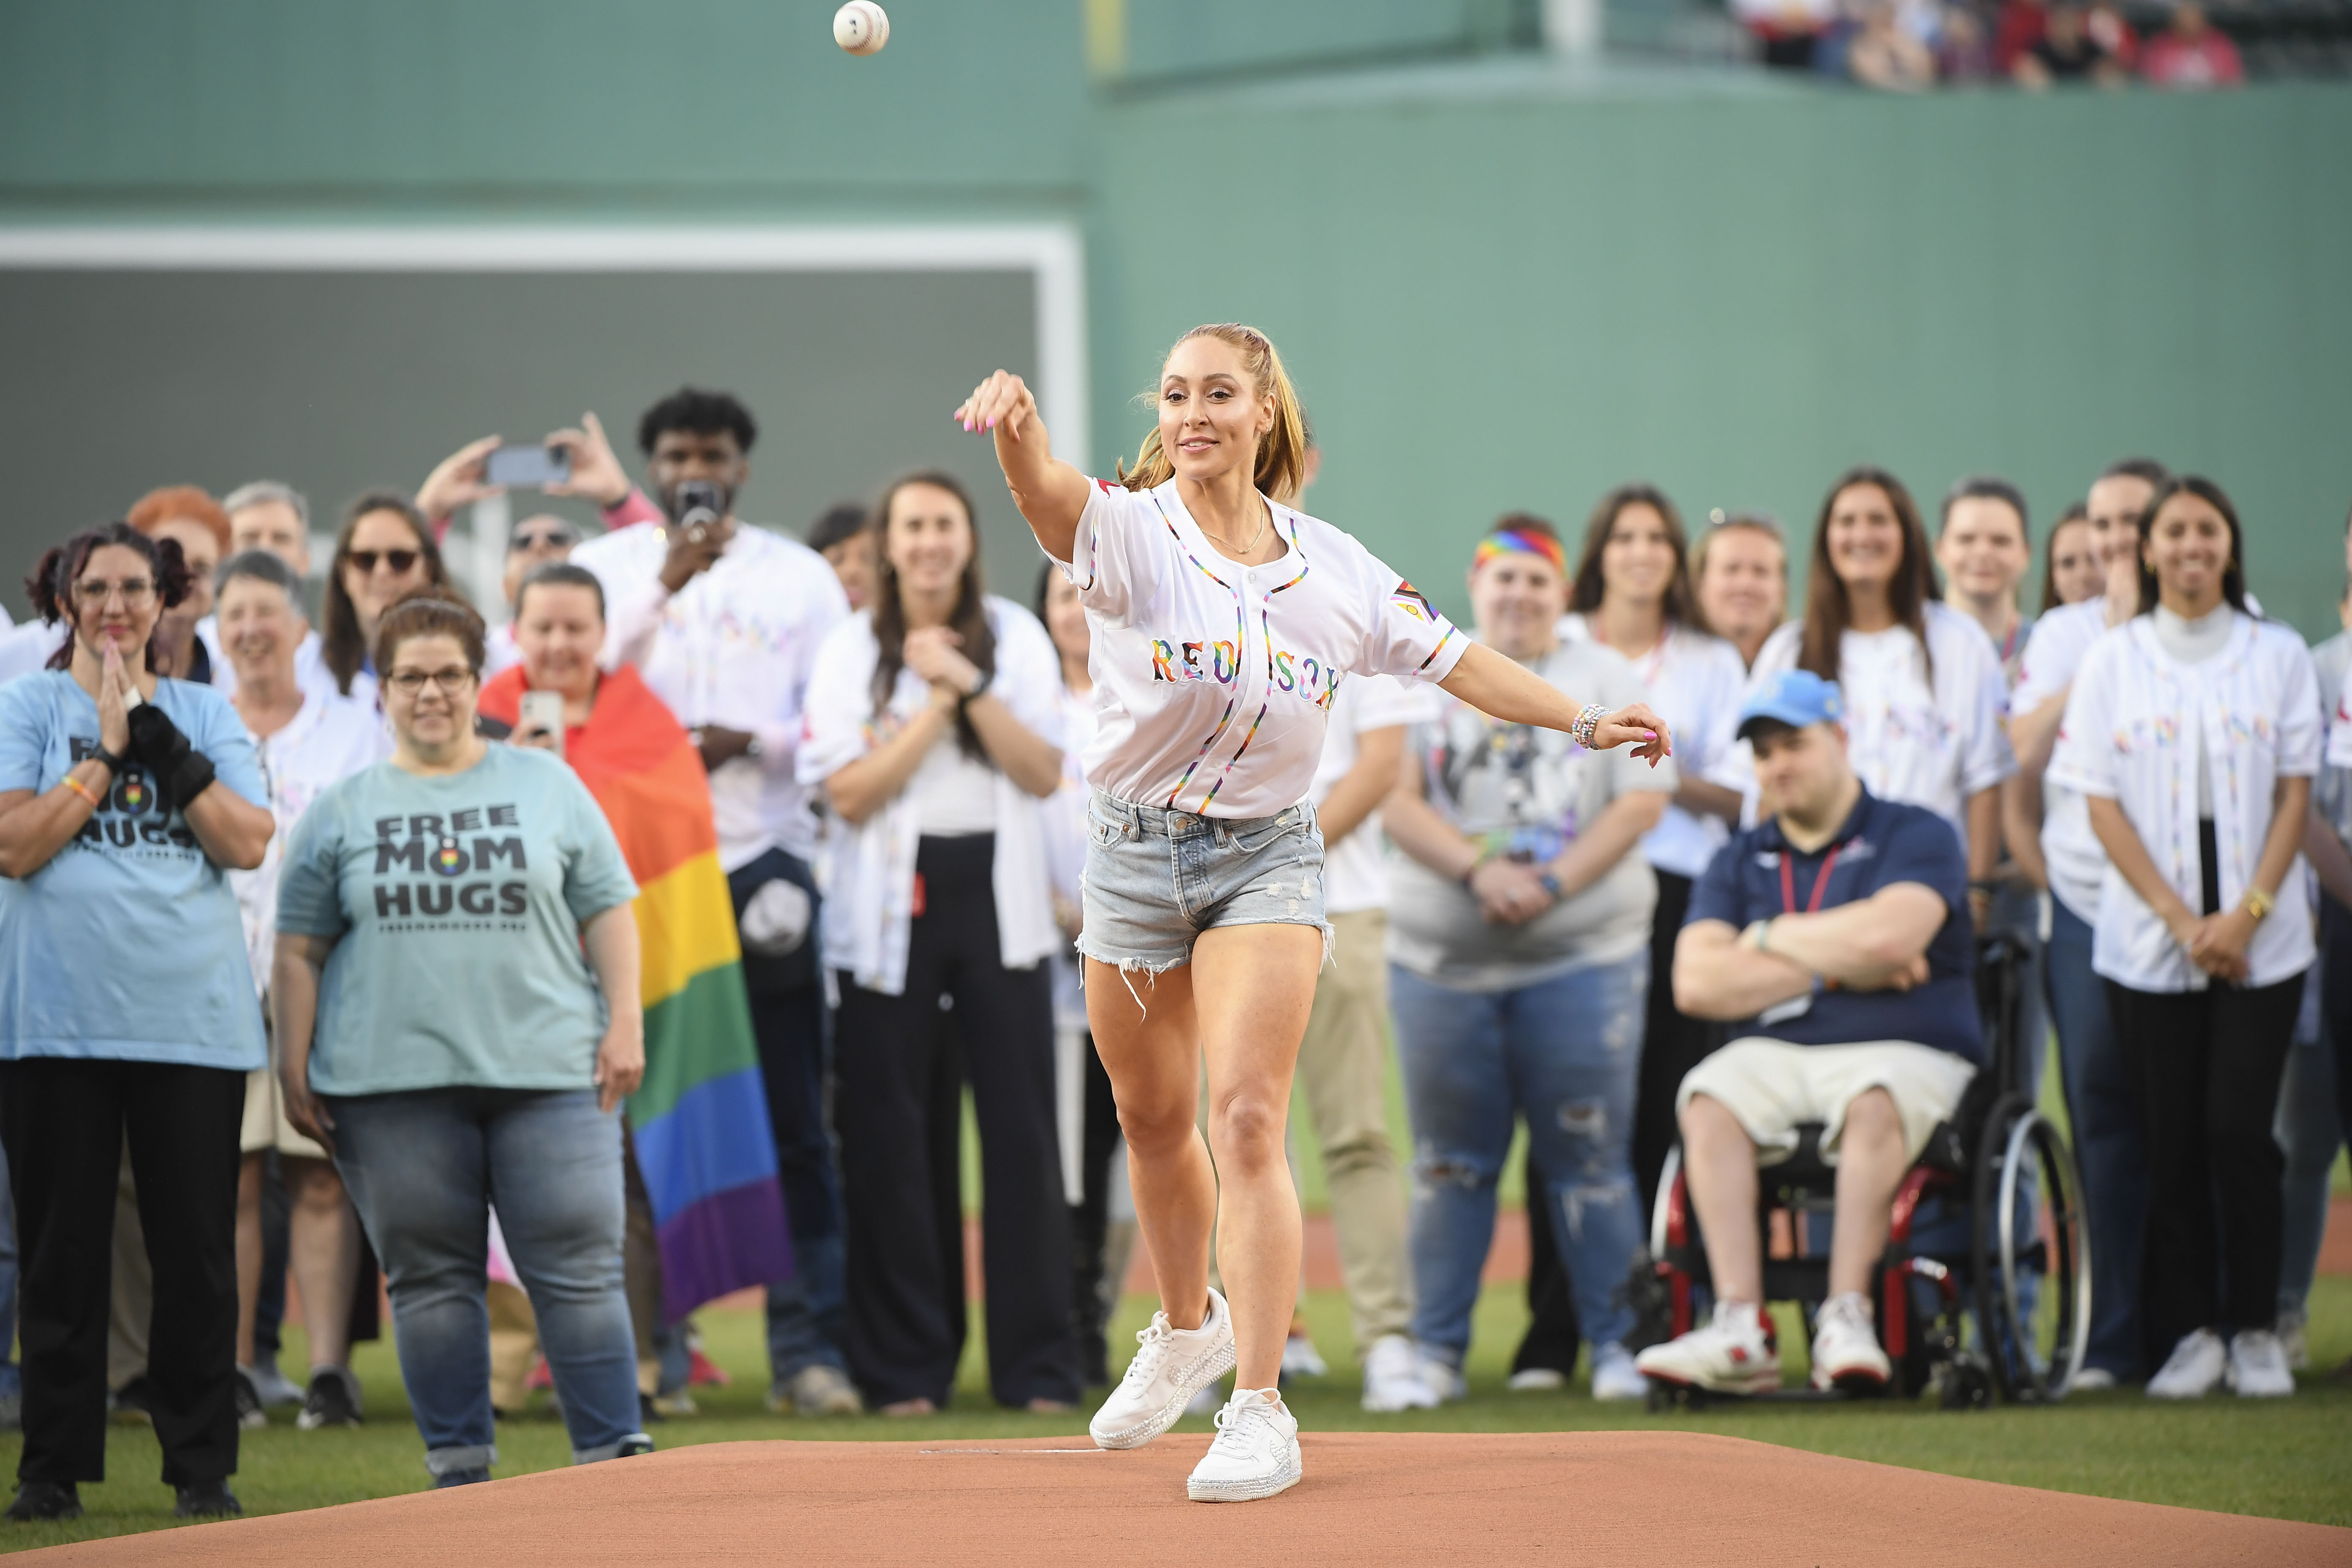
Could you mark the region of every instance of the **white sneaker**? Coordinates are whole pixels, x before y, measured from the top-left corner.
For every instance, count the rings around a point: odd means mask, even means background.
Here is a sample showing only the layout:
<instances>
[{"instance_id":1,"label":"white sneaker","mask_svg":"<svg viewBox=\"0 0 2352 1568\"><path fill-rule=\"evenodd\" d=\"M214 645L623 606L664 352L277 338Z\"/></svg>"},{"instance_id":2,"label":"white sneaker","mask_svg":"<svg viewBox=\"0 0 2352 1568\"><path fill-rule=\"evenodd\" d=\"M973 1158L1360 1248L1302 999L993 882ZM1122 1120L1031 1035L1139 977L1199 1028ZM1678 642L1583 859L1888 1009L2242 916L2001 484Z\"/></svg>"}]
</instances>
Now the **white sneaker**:
<instances>
[{"instance_id":1,"label":"white sneaker","mask_svg":"<svg viewBox=\"0 0 2352 1568\"><path fill-rule=\"evenodd\" d=\"M1545 1392L1559 1390L1567 1386L1568 1377L1552 1367L1528 1367L1513 1373L1507 1379L1506 1387L1508 1392Z\"/></svg>"},{"instance_id":2,"label":"white sneaker","mask_svg":"<svg viewBox=\"0 0 2352 1568\"><path fill-rule=\"evenodd\" d=\"M1839 1388L1851 1392L1876 1392L1885 1389L1892 1378L1892 1365L1877 1341L1871 1304L1864 1295L1851 1292L1828 1298L1818 1311L1811 1356L1811 1384L1817 1389Z\"/></svg>"},{"instance_id":3,"label":"white sneaker","mask_svg":"<svg viewBox=\"0 0 2352 1568\"><path fill-rule=\"evenodd\" d=\"M2147 1396L2165 1399L2201 1399L2221 1381L2227 1370L2228 1356L2221 1338L2209 1329L2199 1329L2180 1338L2162 1368L2147 1384Z\"/></svg>"},{"instance_id":4,"label":"white sneaker","mask_svg":"<svg viewBox=\"0 0 2352 1568\"><path fill-rule=\"evenodd\" d=\"M2281 1311L2277 1326L2277 1335L2283 1345L2288 1369L2292 1372L2309 1370L2309 1359L2307 1339L2307 1314L2302 1311Z\"/></svg>"},{"instance_id":5,"label":"white sneaker","mask_svg":"<svg viewBox=\"0 0 2352 1568\"><path fill-rule=\"evenodd\" d=\"M1297 1421L1283 1404L1277 1389L1238 1389L1216 1415L1217 1436L1187 1481L1190 1500L1207 1502L1255 1500L1271 1497L1297 1484L1303 1475Z\"/></svg>"},{"instance_id":6,"label":"white sneaker","mask_svg":"<svg viewBox=\"0 0 2352 1568\"><path fill-rule=\"evenodd\" d=\"M1591 1395L1597 1401L1637 1401L1646 1399L1650 1391L1649 1382L1636 1365L1633 1356L1620 1342L1612 1342L1595 1348L1591 1360Z\"/></svg>"},{"instance_id":7,"label":"white sneaker","mask_svg":"<svg viewBox=\"0 0 2352 1568\"><path fill-rule=\"evenodd\" d=\"M1209 1312L1200 1328L1190 1331L1174 1331L1165 1311L1156 1312L1150 1325L1137 1334L1139 1348L1122 1378L1090 1422L1089 1432L1100 1448L1119 1449L1139 1447L1164 1432L1181 1417L1195 1394L1234 1367L1235 1349L1229 1308L1219 1291L1208 1290Z\"/></svg>"},{"instance_id":8,"label":"white sneaker","mask_svg":"<svg viewBox=\"0 0 2352 1568\"><path fill-rule=\"evenodd\" d=\"M2111 1391L2117 1386L2117 1381L2113 1373L2103 1367L2086 1366L2074 1374L2069 1385L2069 1391L2075 1393L2102 1392Z\"/></svg>"},{"instance_id":9,"label":"white sneaker","mask_svg":"<svg viewBox=\"0 0 2352 1568\"><path fill-rule=\"evenodd\" d=\"M1467 1396L1467 1380L1465 1372L1417 1347L1415 1351L1420 1379L1437 1403L1460 1402Z\"/></svg>"},{"instance_id":10,"label":"white sneaker","mask_svg":"<svg viewBox=\"0 0 2352 1568\"><path fill-rule=\"evenodd\" d=\"M1286 1338L1279 1375L1286 1379L1296 1377L1321 1378L1328 1375L1329 1368L1307 1336L1294 1334Z\"/></svg>"},{"instance_id":11,"label":"white sneaker","mask_svg":"<svg viewBox=\"0 0 2352 1568\"><path fill-rule=\"evenodd\" d=\"M1376 1340L1364 1363L1362 1408L1368 1412L1391 1413L1410 1409L1436 1407L1441 1402L1423 1376L1422 1363L1409 1336L1391 1333Z\"/></svg>"},{"instance_id":12,"label":"white sneaker","mask_svg":"<svg viewBox=\"0 0 2352 1568\"><path fill-rule=\"evenodd\" d=\"M1780 1366L1768 1324L1756 1303L1717 1300L1710 1321L1663 1344L1647 1347L1635 1357L1635 1365L1647 1378L1679 1386L1696 1386L1710 1392L1748 1394L1775 1391L1780 1383Z\"/></svg>"},{"instance_id":13,"label":"white sneaker","mask_svg":"<svg viewBox=\"0 0 2352 1568\"><path fill-rule=\"evenodd\" d=\"M2258 1330L2240 1331L2231 1339L2224 1378L2229 1386L2241 1397L2280 1397L2291 1395L2296 1391L2294 1381L2281 1338L2273 1331Z\"/></svg>"}]
</instances>

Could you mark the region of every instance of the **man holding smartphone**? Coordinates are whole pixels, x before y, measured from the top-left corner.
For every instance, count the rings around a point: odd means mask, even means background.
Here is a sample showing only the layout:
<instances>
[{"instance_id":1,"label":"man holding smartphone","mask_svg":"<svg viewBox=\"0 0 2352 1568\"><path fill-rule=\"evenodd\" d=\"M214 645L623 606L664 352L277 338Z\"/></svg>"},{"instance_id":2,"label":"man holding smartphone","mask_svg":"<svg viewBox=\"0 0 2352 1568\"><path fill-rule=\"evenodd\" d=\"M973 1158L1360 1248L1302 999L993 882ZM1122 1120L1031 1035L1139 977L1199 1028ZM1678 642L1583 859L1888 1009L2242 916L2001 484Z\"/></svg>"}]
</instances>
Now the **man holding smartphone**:
<instances>
[{"instance_id":1,"label":"man holding smartphone","mask_svg":"<svg viewBox=\"0 0 2352 1568\"><path fill-rule=\"evenodd\" d=\"M849 610L835 574L821 555L781 533L740 521L734 503L750 477L755 423L732 395L685 387L645 414L637 431L652 499L631 484L594 415L546 441L570 458L570 478L546 485L546 493L581 495L602 507L610 532L577 546L571 559L598 575L609 603L604 666L632 665L693 734L709 774L722 861L730 879L799 1275L768 1292L772 1406L812 1415L851 1414L861 1408L841 1351L845 1256L837 1173L822 1108L827 1020L816 953L817 890L811 869L818 831L810 795L793 776L803 701L817 646Z\"/></svg>"}]
</instances>

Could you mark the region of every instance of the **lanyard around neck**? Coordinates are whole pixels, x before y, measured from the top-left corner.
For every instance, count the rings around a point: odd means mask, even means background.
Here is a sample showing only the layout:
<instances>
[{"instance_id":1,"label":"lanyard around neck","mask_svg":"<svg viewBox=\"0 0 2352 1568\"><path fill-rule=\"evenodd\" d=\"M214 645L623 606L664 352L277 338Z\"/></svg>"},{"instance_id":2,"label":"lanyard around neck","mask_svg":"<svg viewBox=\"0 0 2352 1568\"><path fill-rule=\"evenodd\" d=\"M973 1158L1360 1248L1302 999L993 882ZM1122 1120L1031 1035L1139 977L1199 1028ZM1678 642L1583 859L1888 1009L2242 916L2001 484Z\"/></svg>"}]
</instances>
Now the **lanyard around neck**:
<instances>
[{"instance_id":1,"label":"lanyard around neck","mask_svg":"<svg viewBox=\"0 0 2352 1568\"><path fill-rule=\"evenodd\" d=\"M1843 847L1841 844L1832 847L1822 863L1813 884L1809 902L1803 912L1809 914L1819 912L1834 866ZM1790 849L1781 854L1780 868L1784 913L1797 913L1792 867L1794 851Z\"/></svg>"}]
</instances>

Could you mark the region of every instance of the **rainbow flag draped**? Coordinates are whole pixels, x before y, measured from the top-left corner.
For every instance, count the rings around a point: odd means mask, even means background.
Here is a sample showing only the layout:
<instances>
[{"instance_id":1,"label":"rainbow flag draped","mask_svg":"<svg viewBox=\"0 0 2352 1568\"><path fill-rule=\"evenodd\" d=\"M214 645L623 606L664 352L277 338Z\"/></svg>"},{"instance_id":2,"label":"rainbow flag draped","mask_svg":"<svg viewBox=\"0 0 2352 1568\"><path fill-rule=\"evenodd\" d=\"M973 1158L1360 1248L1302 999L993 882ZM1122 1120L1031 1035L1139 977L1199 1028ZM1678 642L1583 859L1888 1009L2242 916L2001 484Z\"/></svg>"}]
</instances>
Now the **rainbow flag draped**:
<instances>
[{"instance_id":1,"label":"rainbow flag draped","mask_svg":"<svg viewBox=\"0 0 2352 1568\"><path fill-rule=\"evenodd\" d=\"M729 886L719 864L707 777L688 734L632 668L604 675L588 723L566 733L566 758L604 811L640 889L634 910L641 938L646 1073L626 1107L635 1155L651 1203L662 1257L665 1318L675 1323L701 1303L739 1289L790 1279L793 1263ZM485 685L478 706L486 717L512 725L525 685L522 668L514 667Z\"/></svg>"}]
</instances>

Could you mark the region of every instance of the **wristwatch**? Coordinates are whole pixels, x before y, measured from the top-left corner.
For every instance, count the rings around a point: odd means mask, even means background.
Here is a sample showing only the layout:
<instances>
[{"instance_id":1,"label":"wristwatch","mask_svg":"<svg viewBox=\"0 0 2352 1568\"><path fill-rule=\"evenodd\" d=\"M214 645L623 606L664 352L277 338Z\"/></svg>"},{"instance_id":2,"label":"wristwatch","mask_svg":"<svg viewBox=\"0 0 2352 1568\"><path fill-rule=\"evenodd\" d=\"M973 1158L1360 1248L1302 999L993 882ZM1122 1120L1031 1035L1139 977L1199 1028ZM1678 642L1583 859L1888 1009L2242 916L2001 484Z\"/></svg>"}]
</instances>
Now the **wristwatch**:
<instances>
[{"instance_id":1,"label":"wristwatch","mask_svg":"<svg viewBox=\"0 0 2352 1568\"><path fill-rule=\"evenodd\" d=\"M961 703L967 704L977 700L987 693L992 683L993 671L982 671L976 685L969 691L962 694L959 700Z\"/></svg>"},{"instance_id":2,"label":"wristwatch","mask_svg":"<svg viewBox=\"0 0 2352 1568\"><path fill-rule=\"evenodd\" d=\"M1548 868L1538 874L1538 882L1556 903L1565 900L1565 892L1558 878Z\"/></svg>"},{"instance_id":3,"label":"wristwatch","mask_svg":"<svg viewBox=\"0 0 2352 1568\"><path fill-rule=\"evenodd\" d=\"M2263 892L2260 888L2249 885L2242 900L2244 908L2258 922L2266 918L2275 906L2275 899L2273 895Z\"/></svg>"}]
</instances>

